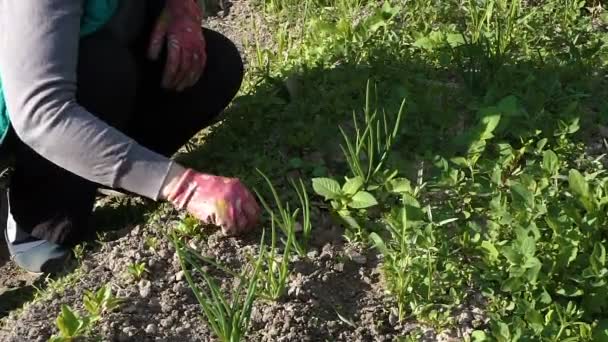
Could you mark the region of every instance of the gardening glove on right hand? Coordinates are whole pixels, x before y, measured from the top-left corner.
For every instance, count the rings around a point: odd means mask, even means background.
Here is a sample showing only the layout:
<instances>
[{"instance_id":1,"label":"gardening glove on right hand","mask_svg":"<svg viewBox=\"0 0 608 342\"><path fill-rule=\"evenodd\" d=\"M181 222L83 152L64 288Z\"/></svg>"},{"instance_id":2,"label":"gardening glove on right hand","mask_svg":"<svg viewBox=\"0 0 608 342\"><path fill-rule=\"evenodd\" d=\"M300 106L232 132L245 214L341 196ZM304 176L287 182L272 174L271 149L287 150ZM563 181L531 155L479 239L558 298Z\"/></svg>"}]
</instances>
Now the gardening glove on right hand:
<instances>
[{"instance_id":1,"label":"gardening glove on right hand","mask_svg":"<svg viewBox=\"0 0 608 342\"><path fill-rule=\"evenodd\" d=\"M260 208L251 192L237 179L199 173L187 168L167 198L177 209L185 209L193 215L204 222L221 227L222 231L225 235L236 235L251 229L257 224L260 213Z\"/></svg>"}]
</instances>

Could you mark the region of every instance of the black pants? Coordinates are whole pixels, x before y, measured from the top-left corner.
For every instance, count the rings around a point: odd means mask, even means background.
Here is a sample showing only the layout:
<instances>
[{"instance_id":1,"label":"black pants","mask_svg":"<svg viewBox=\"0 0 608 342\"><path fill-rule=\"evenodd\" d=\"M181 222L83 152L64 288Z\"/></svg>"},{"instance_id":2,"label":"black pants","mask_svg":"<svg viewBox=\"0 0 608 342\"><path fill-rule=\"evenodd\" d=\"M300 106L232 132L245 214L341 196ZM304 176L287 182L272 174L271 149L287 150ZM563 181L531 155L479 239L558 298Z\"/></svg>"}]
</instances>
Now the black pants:
<instances>
[{"instance_id":1,"label":"black pants","mask_svg":"<svg viewBox=\"0 0 608 342\"><path fill-rule=\"evenodd\" d=\"M165 64L165 51L158 61L147 61L145 54L152 26L163 6L156 6L147 15L145 28L137 41L131 46L125 46L108 30L102 30L82 39L80 44L77 77L77 100L84 107L109 124L125 133L147 148L169 157L173 154L194 135L208 125L232 100L240 88L243 75L242 59L233 43L221 34L205 29L208 59L203 75L197 84L181 92L176 92L162 89L160 85ZM97 190L99 186L53 164L36 153L23 143L11 132L8 139L9 152L14 156L15 166L9 185L12 213L20 228L38 238L72 246L93 235L90 222Z\"/></svg>"}]
</instances>

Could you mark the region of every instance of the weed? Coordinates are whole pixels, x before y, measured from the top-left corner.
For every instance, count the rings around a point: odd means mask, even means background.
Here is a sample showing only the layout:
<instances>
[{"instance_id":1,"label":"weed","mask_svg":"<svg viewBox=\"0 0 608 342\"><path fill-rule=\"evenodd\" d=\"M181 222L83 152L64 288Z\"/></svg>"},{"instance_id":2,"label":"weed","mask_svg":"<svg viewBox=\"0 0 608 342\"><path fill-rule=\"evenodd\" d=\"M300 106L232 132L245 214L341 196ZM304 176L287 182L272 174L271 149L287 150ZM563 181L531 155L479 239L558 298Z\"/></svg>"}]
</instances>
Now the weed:
<instances>
[{"instance_id":1,"label":"weed","mask_svg":"<svg viewBox=\"0 0 608 342\"><path fill-rule=\"evenodd\" d=\"M186 215L186 216L179 224L175 230L181 238L192 238L196 237L200 235L202 230L202 225L200 221L194 217L190 215Z\"/></svg>"},{"instance_id":2,"label":"weed","mask_svg":"<svg viewBox=\"0 0 608 342\"><path fill-rule=\"evenodd\" d=\"M115 297L112 293L110 284L106 284L96 291L85 290L83 298L83 304L86 310L86 314L80 314L68 305L63 304L59 315L56 320L56 325L60 333L50 337L49 342L69 342L79 338L88 337L92 339L91 332L95 324L100 320L104 314L113 310L122 303L122 299Z\"/></svg>"},{"instance_id":3,"label":"weed","mask_svg":"<svg viewBox=\"0 0 608 342\"><path fill-rule=\"evenodd\" d=\"M312 185L315 192L326 200L330 201L332 210L341 218L350 233L348 237L355 241L363 239L365 235L365 231L361 222L366 216L364 210L378 204L376 198L369 192L362 190L364 179L358 176L346 180L342 186L336 181L330 178L313 178ZM354 214L358 215L356 218Z\"/></svg>"},{"instance_id":4,"label":"weed","mask_svg":"<svg viewBox=\"0 0 608 342\"><path fill-rule=\"evenodd\" d=\"M118 298L113 295L112 290L110 284L106 284L95 292L85 290L83 301L83 305L92 319L93 322L99 320L104 313L109 312L120 306L122 299Z\"/></svg>"},{"instance_id":5,"label":"weed","mask_svg":"<svg viewBox=\"0 0 608 342\"><path fill-rule=\"evenodd\" d=\"M134 263L127 266L127 272L136 280L140 280L143 276L144 274L148 272L147 267L146 269L146 264L142 262L143 263Z\"/></svg>"},{"instance_id":6,"label":"weed","mask_svg":"<svg viewBox=\"0 0 608 342\"><path fill-rule=\"evenodd\" d=\"M156 250L159 244L158 238L154 236L147 236L145 239L144 244L147 249L152 250Z\"/></svg>"},{"instance_id":7,"label":"weed","mask_svg":"<svg viewBox=\"0 0 608 342\"><path fill-rule=\"evenodd\" d=\"M59 335L53 335L49 340L49 342L68 342L72 341L76 338L85 336L91 328L91 322L89 316L81 316L78 312L74 311L67 305L63 304L61 307L61 312L56 320L56 324L59 330Z\"/></svg>"}]
</instances>

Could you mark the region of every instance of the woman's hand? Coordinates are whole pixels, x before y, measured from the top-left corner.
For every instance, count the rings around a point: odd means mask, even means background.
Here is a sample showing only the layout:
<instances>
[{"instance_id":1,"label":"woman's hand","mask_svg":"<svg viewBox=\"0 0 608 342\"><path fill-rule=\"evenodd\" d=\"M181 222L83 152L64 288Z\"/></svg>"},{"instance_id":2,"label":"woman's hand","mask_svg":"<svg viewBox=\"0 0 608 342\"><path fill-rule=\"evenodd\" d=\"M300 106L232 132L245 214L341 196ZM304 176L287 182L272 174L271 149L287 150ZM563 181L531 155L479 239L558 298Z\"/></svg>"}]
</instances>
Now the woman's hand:
<instances>
[{"instance_id":1,"label":"woman's hand","mask_svg":"<svg viewBox=\"0 0 608 342\"><path fill-rule=\"evenodd\" d=\"M164 190L162 196L179 209L186 209L194 216L203 221L221 227L224 235L237 235L253 228L258 223L260 208L251 192L237 179L199 173L191 169L185 169L177 165L171 172Z\"/></svg>"},{"instance_id":2,"label":"woman's hand","mask_svg":"<svg viewBox=\"0 0 608 342\"><path fill-rule=\"evenodd\" d=\"M167 58L162 83L162 87L180 91L195 84L199 79L204 69L206 62L206 46L201 26L202 18L202 12L195 0L167 0L165 7L158 20L152 34L148 52L149 58L157 60L163 44L167 43Z\"/></svg>"}]
</instances>

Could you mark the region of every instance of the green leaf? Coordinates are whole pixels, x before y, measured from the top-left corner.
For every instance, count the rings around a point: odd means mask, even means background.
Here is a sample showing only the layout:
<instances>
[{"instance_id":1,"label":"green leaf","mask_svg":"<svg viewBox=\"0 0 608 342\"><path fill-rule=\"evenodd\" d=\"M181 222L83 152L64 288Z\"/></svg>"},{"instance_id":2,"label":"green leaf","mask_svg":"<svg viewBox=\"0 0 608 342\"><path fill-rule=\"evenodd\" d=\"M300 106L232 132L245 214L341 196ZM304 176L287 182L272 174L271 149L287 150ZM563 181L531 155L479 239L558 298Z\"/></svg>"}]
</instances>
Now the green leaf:
<instances>
[{"instance_id":1,"label":"green leaf","mask_svg":"<svg viewBox=\"0 0 608 342\"><path fill-rule=\"evenodd\" d=\"M497 340L501 342L505 341L503 342L511 341L511 335L509 330L509 326L506 323L498 321L499 322L494 322L494 324L492 324L492 333Z\"/></svg>"},{"instance_id":2,"label":"green leaf","mask_svg":"<svg viewBox=\"0 0 608 342\"><path fill-rule=\"evenodd\" d=\"M493 114L491 115L487 115L482 118L481 122L485 125L483 133L481 138L484 139L488 139L494 136L492 134L500 122L501 116L500 114Z\"/></svg>"},{"instance_id":3,"label":"green leaf","mask_svg":"<svg viewBox=\"0 0 608 342\"><path fill-rule=\"evenodd\" d=\"M61 313L58 317L56 323L59 329L62 336L67 337L75 337L79 330L83 326L83 321L79 318L77 313L73 312L67 305L63 304L61 307Z\"/></svg>"},{"instance_id":4,"label":"green leaf","mask_svg":"<svg viewBox=\"0 0 608 342\"><path fill-rule=\"evenodd\" d=\"M552 175L557 174L559 170L559 161L558 157L553 151L549 150L548 150L544 152L542 166L545 171Z\"/></svg>"},{"instance_id":5,"label":"green leaf","mask_svg":"<svg viewBox=\"0 0 608 342\"><path fill-rule=\"evenodd\" d=\"M519 243L520 252L524 257L529 258L534 256L536 251L536 244L535 240L531 237L529 236L525 236L527 237L522 238Z\"/></svg>"},{"instance_id":6,"label":"green leaf","mask_svg":"<svg viewBox=\"0 0 608 342\"><path fill-rule=\"evenodd\" d=\"M450 159L450 161L456 165L462 167L467 167L469 166L469 162L463 157L455 157Z\"/></svg>"},{"instance_id":7,"label":"green leaf","mask_svg":"<svg viewBox=\"0 0 608 342\"><path fill-rule=\"evenodd\" d=\"M518 102L516 97L512 95L511 95L502 99L497 105L497 106L501 113L505 114L507 116L518 116L522 114L519 110L519 107Z\"/></svg>"},{"instance_id":8,"label":"green leaf","mask_svg":"<svg viewBox=\"0 0 608 342\"><path fill-rule=\"evenodd\" d=\"M488 341L488 338L485 332L480 330L477 330L472 332L471 337L473 342L481 342Z\"/></svg>"},{"instance_id":9,"label":"green leaf","mask_svg":"<svg viewBox=\"0 0 608 342\"><path fill-rule=\"evenodd\" d=\"M501 290L505 292L516 292L521 288L522 284L522 280L518 277L510 277L510 278L503 282L501 286Z\"/></svg>"},{"instance_id":10,"label":"green leaf","mask_svg":"<svg viewBox=\"0 0 608 342\"><path fill-rule=\"evenodd\" d=\"M377 233L374 232L370 233L369 237L374 243L374 247L380 251L383 255L389 255L389 251L381 237L377 234Z\"/></svg>"},{"instance_id":11,"label":"green leaf","mask_svg":"<svg viewBox=\"0 0 608 342\"><path fill-rule=\"evenodd\" d=\"M378 204L377 200L374 197L371 193L364 191L359 191L352 197L351 202L349 202L348 206L355 209L361 209L370 207Z\"/></svg>"},{"instance_id":12,"label":"green leaf","mask_svg":"<svg viewBox=\"0 0 608 342\"><path fill-rule=\"evenodd\" d=\"M499 255L499 251L496 248L492 242L486 240L481 243L481 248L484 249L488 256L491 261L493 261L497 260Z\"/></svg>"},{"instance_id":13,"label":"green leaf","mask_svg":"<svg viewBox=\"0 0 608 342\"><path fill-rule=\"evenodd\" d=\"M338 182L332 179L328 178L313 178L312 181L313 190L319 195L324 197L327 200L331 200L336 199L342 194L340 186Z\"/></svg>"},{"instance_id":14,"label":"green leaf","mask_svg":"<svg viewBox=\"0 0 608 342\"><path fill-rule=\"evenodd\" d=\"M388 191L399 194L402 193L412 193L412 191L411 184L409 180L405 178L396 178L389 181L388 186Z\"/></svg>"},{"instance_id":15,"label":"green leaf","mask_svg":"<svg viewBox=\"0 0 608 342\"><path fill-rule=\"evenodd\" d=\"M524 267L527 268L526 275L527 279L530 283L534 284L537 282L538 276L542 267L542 263L541 262L538 258L534 257L529 259L528 259Z\"/></svg>"},{"instance_id":16,"label":"green leaf","mask_svg":"<svg viewBox=\"0 0 608 342\"><path fill-rule=\"evenodd\" d=\"M532 308L531 308L525 313L525 318L529 325L534 331L536 334L540 334L543 331L544 327L544 319L542 315L536 310Z\"/></svg>"},{"instance_id":17,"label":"green leaf","mask_svg":"<svg viewBox=\"0 0 608 342\"><path fill-rule=\"evenodd\" d=\"M601 269L605 266L606 260L606 253L605 248L602 243L596 242L594 245L593 251L590 257L590 263L596 274L599 274Z\"/></svg>"},{"instance_id":18,"label":"green leaf","mask_svg":"<svg viewBox=\"0 0 608 342\"><path fill-rule=\"evenodd\" d=\"M569 179L570 190L575 194L583 198L589 198L589 185L582 174L576 169L570 169L568 181Z\"/></svg>"},{"instance_id":19,"label":"green leaf","mask_svg":"<svg viewBox=\"0 0 608 342\"><path fill-rule=\"evenodd\" d=\"M456 47L461 45L465 43L465 41L463 35L459 33L450 33L446 34L446 40L452 47Z\"/></svg>"},{"instance_id":20,"label":"green leaf","mask_svg":"<svg viewBox=\"0 0 608 342\"><path fill-rule=\"evenodd\" d=\"M511 188L512 199L514 203L518 203L528 208L534 208L534 196L532 192L528 190L525 186L519 183L514 183Z\"/></svg>"},{"instance_id":21,"label":"green leaf","mask_svg":"<svg viewBox=\"0 0 608 342\"><path fill-rule=\"evenodd\" d=\"M511 246L505 246L501 248L501 252L504 257L512 264L515 265L519 265L523 262L523 258L519 251L514 248Z\"/></svg>"},{"instance_id":22,"label":"green leaf","mask_svg":"<svg viewBox=\"0 0 608 342\"><path fill-rule=\"evenodd\" d=\"M342 190L344 194L351 195L351 196L355 194L360 190L364 183L364 179L360 176L356 176L356 177L348 179L343 186Z\"/></svg>"},{"instance_id":23,"label":"green leaf","mask_svg":"<svg viewBox=\"0 0 608 342\"><path fill-rule=\"evenodd\" d=\"M553 300L550 294L544 289L543 288L543 292L539 295L538 301L539 299L540 303L547 305L551 303L552 303Z\"/></svg>"}]
</instances>

